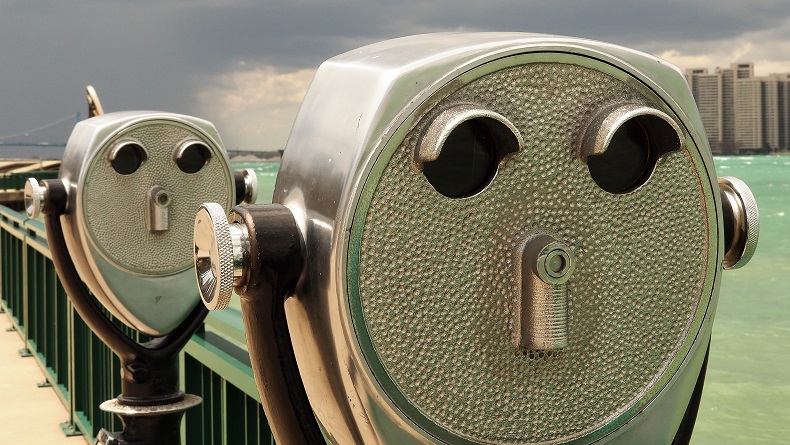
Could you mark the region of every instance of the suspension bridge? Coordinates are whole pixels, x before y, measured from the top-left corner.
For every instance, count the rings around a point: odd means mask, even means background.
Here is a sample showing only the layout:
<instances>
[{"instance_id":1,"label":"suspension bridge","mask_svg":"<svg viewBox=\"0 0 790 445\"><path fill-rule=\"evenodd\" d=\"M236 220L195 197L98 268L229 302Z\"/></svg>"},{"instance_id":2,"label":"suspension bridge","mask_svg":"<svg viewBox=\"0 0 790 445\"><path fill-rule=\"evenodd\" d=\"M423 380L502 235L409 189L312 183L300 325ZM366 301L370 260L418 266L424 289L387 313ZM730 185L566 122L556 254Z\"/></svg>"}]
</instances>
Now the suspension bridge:
<instances>
[{"instance_id":1,"label":"suspension bridge","mask_svg":"<svg viewBox=\"0 0 790 445\"><path fill-rule=\"evenodd\" d=\"M5 172L4 165L10 160L28 159L33 160L61 160L68 138L72 131L75 124L80 121L83 117L79 111L46 124L22 131L0 136L0 173ZM283 150L274 151L246 150L235 150L227 149L228 156L233 159L240 159L240 161L258 161L268 159L280 159ZM94 104L99 100L94 98ZM92 102L89 101L89 111Z\"/></svg>"},{"instance_id":2,"label":"suspension bridge","mask_svg":"<svg viewBox=\"0 0 790 445\"><path fill-rule=\"evenodd\" d=\"M61 159L68 138L75 124L81 120L81 113L77 113L63 117L52 122L19 132L0 136L0 159Z\"/></svg>"},{"instance_id":3,"label":"suspension bridge","mask_svg":"<svg viewBox=\"0 0 790 445\"><path fill-rule=\"evenodd\" d=\"M75 124L81 120L81 114L77 113L57 119L51 122L22 131L4 135L0 135L0 204L19 209L22 205L24 181L30 176L48 180L56 175L68 138L72 131Z\"/></svg>"}]
</instances>

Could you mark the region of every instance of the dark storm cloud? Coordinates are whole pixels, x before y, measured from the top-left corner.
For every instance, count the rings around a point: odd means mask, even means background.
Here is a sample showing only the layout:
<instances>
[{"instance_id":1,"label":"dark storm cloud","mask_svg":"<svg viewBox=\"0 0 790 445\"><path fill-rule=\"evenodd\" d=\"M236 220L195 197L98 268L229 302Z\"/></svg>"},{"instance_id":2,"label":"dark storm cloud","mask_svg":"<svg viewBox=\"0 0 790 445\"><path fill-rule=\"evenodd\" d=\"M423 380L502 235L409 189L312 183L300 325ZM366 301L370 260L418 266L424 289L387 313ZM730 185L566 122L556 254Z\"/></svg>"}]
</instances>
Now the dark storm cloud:
<instances>
[{"instance_id":1,"label":"dark storm cloud","mask_svg":"<svg viewBox=\"0 0 790 445\"><path fill-rule=\"evenodd\" d=\"M195 92L217 75L250 66L270 65L282 71L317 67L322 61L337 54L371 42L410 34L441 31L523 31L577 36L603 40L655 53L689 42L714 45L718 40L732 38L751 31L778 28L790 15L790 1L743 2L739 1L600 1L562 0L550 2L506 0L401 1L355 2L340 1L316 2L298 1L236 2L195 1L102 1L90 0L54 1L0 1L0 70L1 136L41 124L85 108L82 97L84 85L92 82L97 88L107 110L154 109L191 113L195 106Z\"/></svg>"},{"instance_id":2,"label":"dark storm cloud","mask_svg":"<svg viewBox=\"0 0 790 445\"><path fill-rule=\"evenodd\" d=\"M314 66L331 56L365 43L410 34L448 30L523 31L587 37L632 46L652 47L680 41L711 41L741 34L750 30L774 27L790 16L790 2L764 2L760 4L734 1L678 2L640 1L636 2L567 0L551 2L514 1L365 2L329 2L316 5L309 2L273 2L262 5L239 5L219 9L207 6L194 8L173 17L173 26L178 30L176 38L186 47L204 50L221 65L229 59L255 59L266 63L294 67Z\"/></svg>"},{"instance_id":3,"label":"dark storm cloud","mask_svg":"<svg viewBox=\"0 0 790 445\"><path fill-rule=\"evenodd\" d=\"M130 108L164 108L180 95L189 93L178 80L182 69L166 31L168 14L152 3L82 2L22 2L0 5L0 101L5 105L0 123L0 135L34 126L85 108L82 96L85 84L94 83L109 109Z\"/></svg>"}]
</instances>

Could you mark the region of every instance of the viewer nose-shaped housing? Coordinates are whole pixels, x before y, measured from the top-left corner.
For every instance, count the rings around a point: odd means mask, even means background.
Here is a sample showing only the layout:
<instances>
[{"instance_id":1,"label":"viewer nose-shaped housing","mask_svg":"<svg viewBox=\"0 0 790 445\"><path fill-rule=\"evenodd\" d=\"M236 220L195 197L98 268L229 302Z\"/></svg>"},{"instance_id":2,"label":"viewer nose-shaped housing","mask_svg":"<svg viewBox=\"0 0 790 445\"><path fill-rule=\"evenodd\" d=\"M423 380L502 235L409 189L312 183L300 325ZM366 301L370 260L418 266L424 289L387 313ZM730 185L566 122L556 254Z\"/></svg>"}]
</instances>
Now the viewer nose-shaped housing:
<instances>
[{"instance_id":1,"label":"viewer nose-shaped housing","mask_svg":"<svg viewBox=\"0 0 790 445\"><path fill-rule=\"evenodd\" d=\"M263 403L279 443L309 443L307 434L282 417L289 399L275 388L272 362L285 359L271 350L272 339L253 334L272 322L256 301L260 289L280 289L283 295L267 295L266 304L282 307L289 332L299 376L313 413L330 440L336 443L571 443L666 444L687 441L696 411L722 270L731 255L747 261L754 248L741 243L744 234L756 230L756 206L745 189L718 182L694 101L679 70L656 58L616 46L572 38L517 34L438 34L382 42L332 58L319 68L290 135L278 177L272 210L287 209L296 225L282 228L262 207L236 207L228 220L212 204L204 204L194 226L198 269L220 287L204 286L204 302L221 308L232 287L242 296L250 350ZM289 265L301 271L286 284L252 263L274 260L272 249L262 255L260 235L285 232L298 241L286 244L301 255ZM223 237L224 250L212 237Z\"/></svg>"}]
</instances>

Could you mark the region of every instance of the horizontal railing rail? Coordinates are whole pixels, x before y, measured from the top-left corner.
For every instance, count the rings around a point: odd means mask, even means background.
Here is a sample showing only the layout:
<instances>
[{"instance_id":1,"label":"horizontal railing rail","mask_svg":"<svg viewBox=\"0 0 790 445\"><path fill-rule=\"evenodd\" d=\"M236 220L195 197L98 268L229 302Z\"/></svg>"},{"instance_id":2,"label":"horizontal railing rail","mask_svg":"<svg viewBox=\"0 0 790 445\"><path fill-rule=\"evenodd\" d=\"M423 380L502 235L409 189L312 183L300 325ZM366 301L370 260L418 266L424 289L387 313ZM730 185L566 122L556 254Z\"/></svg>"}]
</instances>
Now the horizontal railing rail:
<instances>
[{"instance_id":1,"label":"horizontal railing rail","mask_svg":"<svg viewBox=\"0 0 790 445\"><path fill-rule=\"evenodd\" d=\"M58 170L33 170L35 171L19 172L10 172L0 173L0 190L22 190L28 178L36 178L39 182L46 179L57 179L59 172Z\"/></svg>"}]
</instances>

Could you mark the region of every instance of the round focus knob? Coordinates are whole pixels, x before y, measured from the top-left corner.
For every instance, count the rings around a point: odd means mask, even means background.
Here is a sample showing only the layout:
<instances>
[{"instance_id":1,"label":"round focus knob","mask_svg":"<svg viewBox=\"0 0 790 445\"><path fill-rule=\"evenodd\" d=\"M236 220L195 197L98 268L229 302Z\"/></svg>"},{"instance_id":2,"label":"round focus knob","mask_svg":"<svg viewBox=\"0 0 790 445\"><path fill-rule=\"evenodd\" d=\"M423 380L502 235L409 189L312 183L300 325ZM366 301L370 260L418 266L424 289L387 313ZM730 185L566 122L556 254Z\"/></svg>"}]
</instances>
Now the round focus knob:
<instances>
[{"instance_id":1,"label":"round focus knob","mask_svg":"<svg viewBox=\"0 0 790 445\"><path fill-rule=\"evenodd\" d=\"M746 184L734 177L719 177L718 182L721 192L725 238L725 254L723 264L724 269L734 269L742 267L750 261L756 250L759 234L759 218L757 205L754 196Z\"/></svg>"},{"instance_id":2,"label":"round focus knob","mask_svg":"<svg viewBox=\"0 0 790 445\"><path fill-rule=\"evenodd\" d=\"M34 178L30 178L25 182L24 193L24 202L27 215L32 218L37 218L44 209L46 197L46 187L39 185L37 180Z\"/></svg>"},{"instance_id":3,"label":"round focus knob","mask_svg":"<svg viewBox=\"0 0 790 445\"><path fill-rule=\"evenodd\" d=\"M257 199L258 187L258 182L256 172L252 169L248 168L241 171L244 180L245 188L244 192L245 194L243 202L246 203L255 203Z\"/></svg>"},{"instance_id":4,"label":"round focus knob","mask_svg":"<svg viewBox=\"0 0 790 445\"><path fill-rule=\"evenodd\" d=\"M221 310L228 306L234 286L244 282L245 276L245 270L249 249L249 245L246 225L235 223L230 223L221 205L214 203L204 203L200 207L195 219L194 232L194 250L196 275L202 299L207 308L211 310Z\"/></svg>"}]
</instances>

